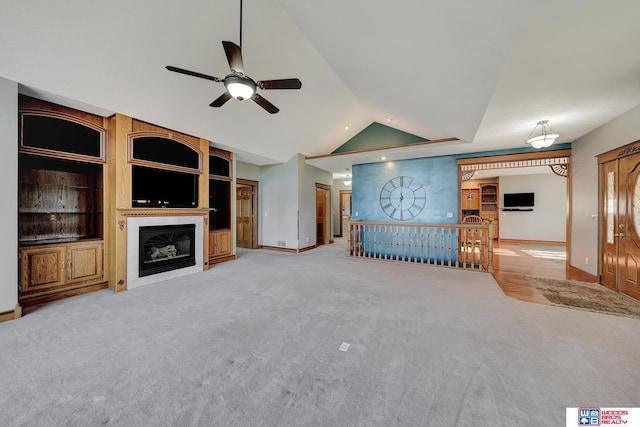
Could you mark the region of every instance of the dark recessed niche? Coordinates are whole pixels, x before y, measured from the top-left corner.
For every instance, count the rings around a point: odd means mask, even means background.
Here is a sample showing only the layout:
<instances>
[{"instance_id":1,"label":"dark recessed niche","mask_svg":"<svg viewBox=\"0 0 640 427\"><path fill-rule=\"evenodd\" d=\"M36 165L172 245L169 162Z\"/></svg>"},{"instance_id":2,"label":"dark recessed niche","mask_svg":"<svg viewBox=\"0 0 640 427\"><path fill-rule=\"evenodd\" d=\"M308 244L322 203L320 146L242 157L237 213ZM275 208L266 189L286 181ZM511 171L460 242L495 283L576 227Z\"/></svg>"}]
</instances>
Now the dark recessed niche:
<instances>
[{"instance_id":1,"label":"dark recessed niche","mask_svg":"<svg viewBox=\"0 0 640 427\"><path fill-rule=\"evenodd\" d=\"M209 182L209 207L210 211L209 218L209 225L211 230L218 229L223 229L230 228L231 202L231 183L227 181L211 180Z\"/></svg>"},{"instance_id":2,"label":"dark recessed niche","mask_svg":"<svg viewBox=\"0 0 640 427\"><path fill-rule=\"evenodd\" d=\"M134 165L132 168L132 194L133 198L132 203L132 207L145 207L154 208L158 207L171 208L194 208L198 206L198 175L180 172L145 167Z\"/></svg>"},{"instance_id":3,"label":"dark recessed niche","mask_svg":"<svg viewBox=\"0 0 640 427\"><path fill-rule=\"evenodd\" d=\"M97 130L79 123L61 118L28 114L23 114L21 123L22 127L21 132L22 141L21 142L23 147L37 148L90 156L98 158L102 158L101 147L101 132Z\"/></svg>"},{"instance_id":4,"label":"dark recessed niche","mask_svg":"<svg viewBox=\"0 0 640 427\"><path fill-rule=\"evenodd\" d=\"M222 176L226 177L230 177L230 163L228 159L217 156L211 155L209 159L209 174L212 175Z\"/></svg>"},{"instance_id":5,"label":"dark recessed niche","mask_svg":"<svg viewBox=\"0 0 640 427\"><path fill-rule=\"evenodd\" d=\"M133 140L133 158L136 159L171 165L180 166L195 169L200 169L199 156L197 152L182 143L170 139L159 137L138 137Z\"/></svg>"}]
</instances>

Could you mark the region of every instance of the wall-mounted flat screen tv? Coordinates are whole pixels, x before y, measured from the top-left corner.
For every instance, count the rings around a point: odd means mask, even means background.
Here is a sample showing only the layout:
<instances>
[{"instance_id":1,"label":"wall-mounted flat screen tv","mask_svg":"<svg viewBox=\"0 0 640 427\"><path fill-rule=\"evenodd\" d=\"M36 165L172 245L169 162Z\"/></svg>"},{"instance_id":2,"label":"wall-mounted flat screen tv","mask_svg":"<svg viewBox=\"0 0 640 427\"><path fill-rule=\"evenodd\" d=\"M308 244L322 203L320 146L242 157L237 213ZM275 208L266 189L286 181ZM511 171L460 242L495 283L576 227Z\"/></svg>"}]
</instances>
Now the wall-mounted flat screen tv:
<instances>
[{"instance_id":1,"label":"wall-mounted flat screen tv","mask_svg":"<svg viewBox=\"0 0 640 427\"><path fill-rule=\"evenodd\" d=\"M527 207L534 207L534 193L505 193L503 198L504 204L502 205L506 208Z\"/></svg>"}]
</instances>

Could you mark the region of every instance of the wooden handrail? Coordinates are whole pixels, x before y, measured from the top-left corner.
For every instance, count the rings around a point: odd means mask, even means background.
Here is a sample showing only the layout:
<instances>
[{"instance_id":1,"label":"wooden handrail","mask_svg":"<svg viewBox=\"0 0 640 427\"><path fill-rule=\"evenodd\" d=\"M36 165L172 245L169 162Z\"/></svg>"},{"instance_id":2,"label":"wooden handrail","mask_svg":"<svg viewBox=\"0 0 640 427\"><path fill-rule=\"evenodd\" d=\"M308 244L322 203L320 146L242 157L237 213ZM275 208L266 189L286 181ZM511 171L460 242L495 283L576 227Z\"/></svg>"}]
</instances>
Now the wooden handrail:
<instances>
[{"instance_id":1,"label":"wooden handrail","mask_svg":"<svg viewBox=\"0 0 640 427\"><path fill-rule=\"evenodd\" d=\"M347 255L354 257L443 266L454 268L493 272L493 228L487 223L451 224L397 223L352 221L348 226Z\"/></svg>"}]
</instances>

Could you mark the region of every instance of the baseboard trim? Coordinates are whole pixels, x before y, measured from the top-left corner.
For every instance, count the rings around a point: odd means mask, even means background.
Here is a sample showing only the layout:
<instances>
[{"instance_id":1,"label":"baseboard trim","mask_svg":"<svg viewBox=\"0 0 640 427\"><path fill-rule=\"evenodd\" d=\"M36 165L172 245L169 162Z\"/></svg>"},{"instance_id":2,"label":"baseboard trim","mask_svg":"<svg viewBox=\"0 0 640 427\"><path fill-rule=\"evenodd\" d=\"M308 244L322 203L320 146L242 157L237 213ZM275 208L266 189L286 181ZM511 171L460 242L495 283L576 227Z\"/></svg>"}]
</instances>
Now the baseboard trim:
<instances>
[{"instance_id":1,"label":"baseboard trim","mask_svg":"<svg viewBox=\"0 0 640 427\"><path fill-rule=\"evenodd\" d=\"M27 299L20 300L20 302L23 307L27 307L35 305L49 302L65 298L110 288L109 287L107 282L91 285L56 293L37 296Z\"/></svg>"},{"instance_id":2,"label":"baseboard trim","mask_svg":"<svg viewBox=\"0 0 640 427\"><path fill-rule=\"evenodd\" d=\"M587 276L590 281L597 283L599 283L599 277L587 272L572 265L569 265L569 270L573 272L579 273Z\"/></svg>"},{"instance_id":3,"label":"baseboard trim","mask_svg":"<svg viewBox=\"0 0 640 427\"><path fill-rule=\"evenodd\" d=\"M277 251L291 253L300 253L308 251L314 249L318 247L317 245L314 245L303 248L297 249L287 248L268 246L264 246L264 245L259 248L263 249Z\"/></svg>"},{"instance_id":4,"label":"baseboard trim","mask_svg":"<svg viewBox=\"0 0 640 427\"><path fill-rule=\"evenodd\" d=\"M227 256L211 259L209 259L209 266L220 263L237 259L237 255L235 254Z\"/></svg>"},{"instance_id":5,"label":"baseboard trim","mask_svg":"<svg viewBox=\"0 0 640 427\"><path fill-rule=\"evenodd\" d=\"M262 245L261 248L262 249L277 251L291 253L298 253L298 250L296 249L287 248L268 246Z\"/></svg>"},{"instance_id":6,"label":"baseboard trim","mask_svg":"<svg viewBox=\"0 0 640 427\"><path fill-rule=\"evenodd\" d=\"M549 245L562 246L566 246L566 242L551 241L535 240L530 240L510 239L506 239L500 238L500 243L513 244L538 244Z\"/></svg>"},{"instance_id":7,"label":"baseboard trim","mask_svg":"<svg viewBox=\"0 0 640 427\"><path fill-rule=\"evenodd\" d=\"M22 307L18 303L15 308L12 310L7 311L3 312L0 312L0 322L2 322L16 319L22 317Z\"/></svg>"}]
</instances>

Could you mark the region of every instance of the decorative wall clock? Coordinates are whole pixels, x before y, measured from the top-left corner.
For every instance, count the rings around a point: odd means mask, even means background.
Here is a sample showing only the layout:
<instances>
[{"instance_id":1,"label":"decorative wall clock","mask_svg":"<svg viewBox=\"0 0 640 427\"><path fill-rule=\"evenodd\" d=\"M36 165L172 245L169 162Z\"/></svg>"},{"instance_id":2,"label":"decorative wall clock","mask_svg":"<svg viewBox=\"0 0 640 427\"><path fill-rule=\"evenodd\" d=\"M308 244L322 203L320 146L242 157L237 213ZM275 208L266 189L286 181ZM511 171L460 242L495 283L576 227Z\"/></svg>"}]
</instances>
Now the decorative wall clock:
<instances>
[{"instance_id":1,"label":"decorative wall clock","mask_svg":"<svg viewBox=\"0 0 640 427\"><path fill-rule=\"evenodd\" d=\"M412 219L422 212L426 204L426 191L423 185L410 176L398 176L387 181L382 188L379 197L381 207L385 214L394 220L405 221Z\"/></svg>"}]
</instances>

